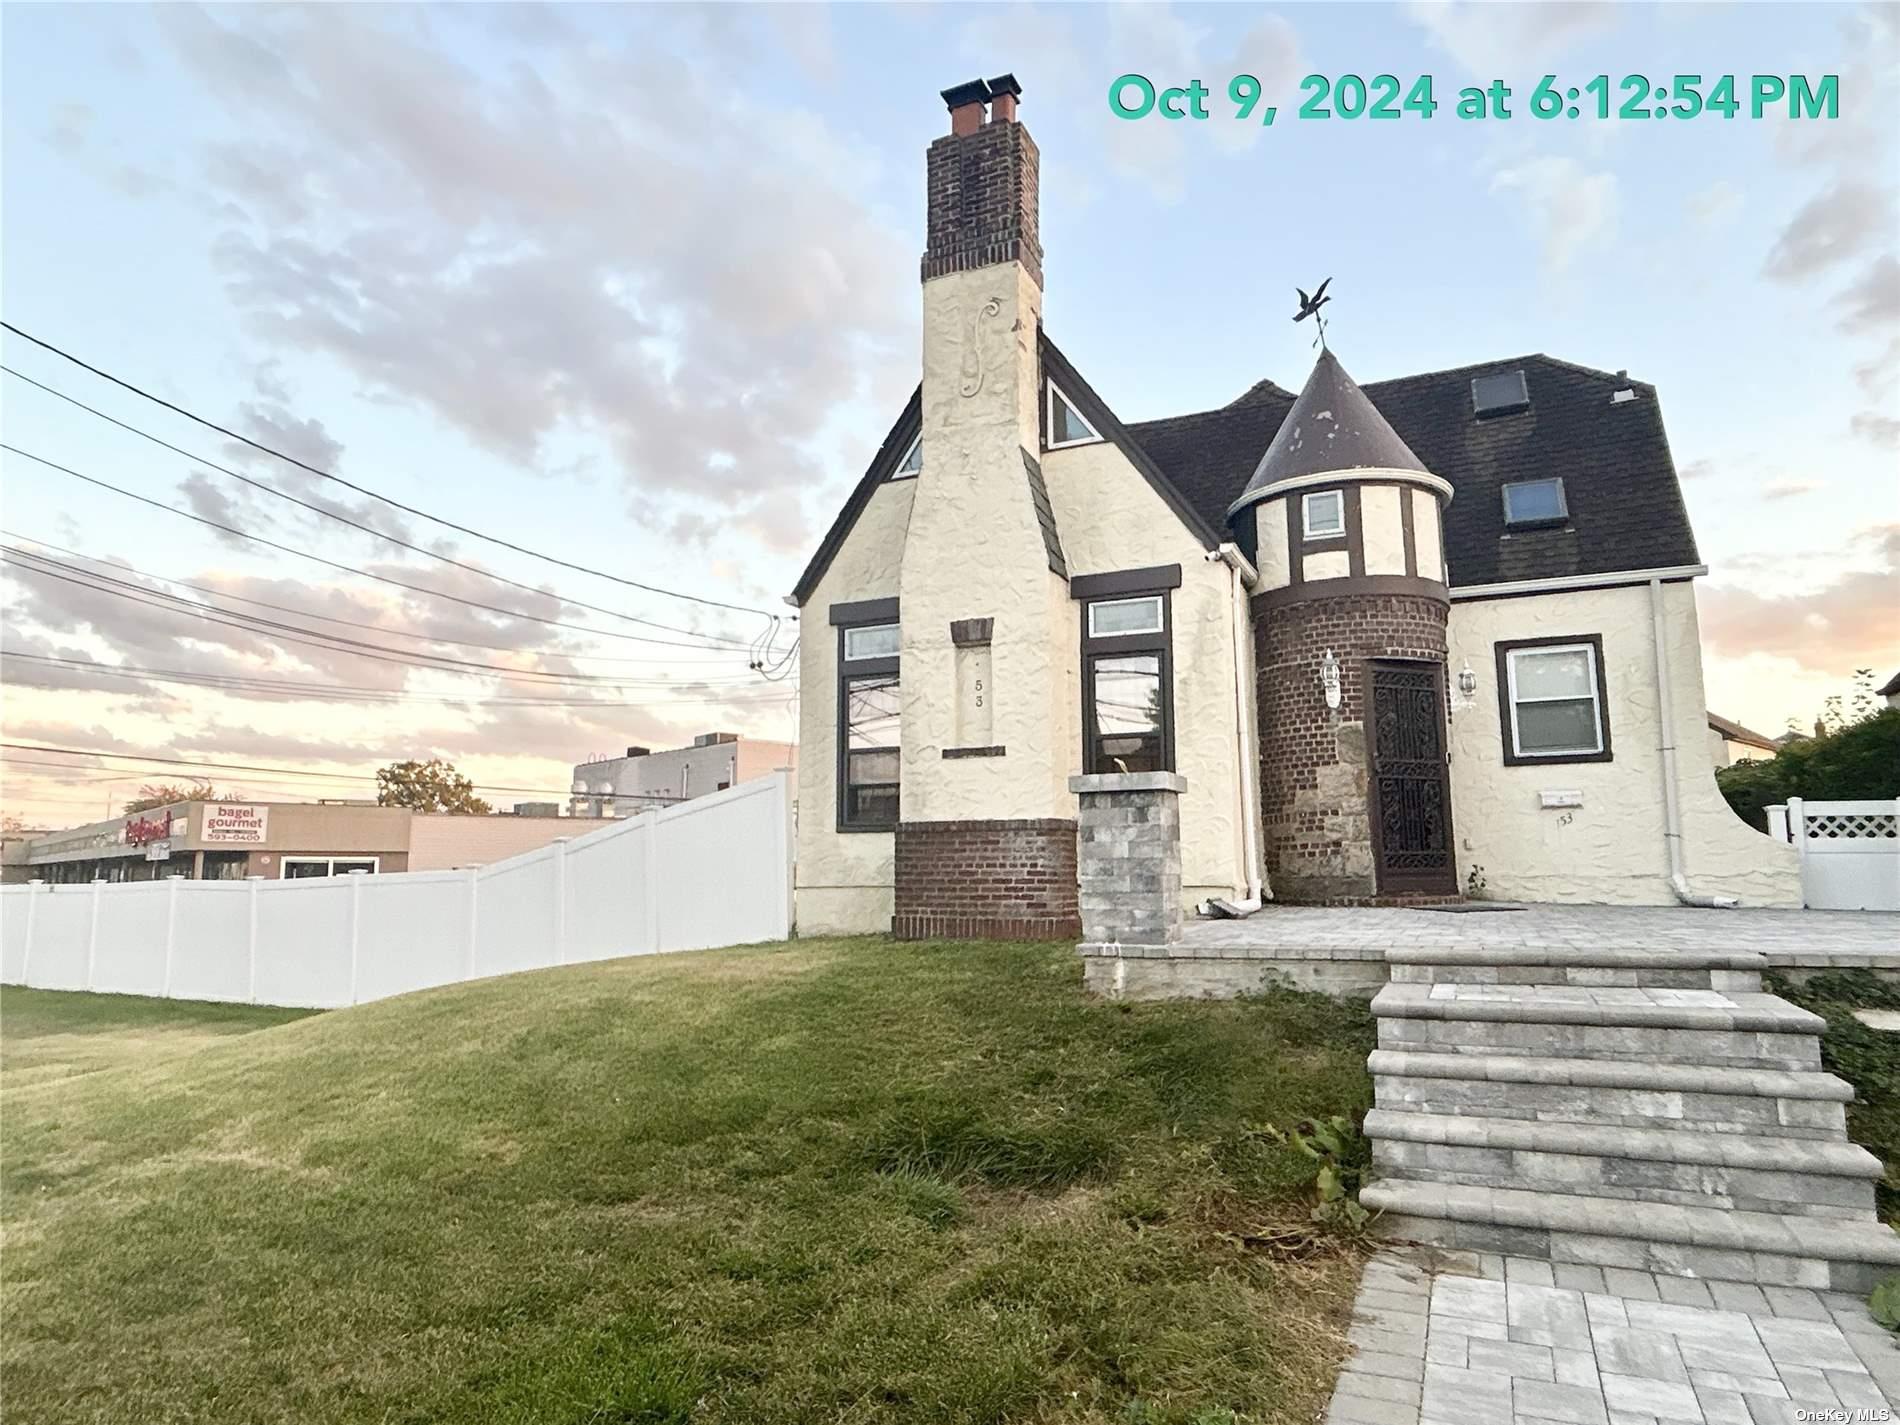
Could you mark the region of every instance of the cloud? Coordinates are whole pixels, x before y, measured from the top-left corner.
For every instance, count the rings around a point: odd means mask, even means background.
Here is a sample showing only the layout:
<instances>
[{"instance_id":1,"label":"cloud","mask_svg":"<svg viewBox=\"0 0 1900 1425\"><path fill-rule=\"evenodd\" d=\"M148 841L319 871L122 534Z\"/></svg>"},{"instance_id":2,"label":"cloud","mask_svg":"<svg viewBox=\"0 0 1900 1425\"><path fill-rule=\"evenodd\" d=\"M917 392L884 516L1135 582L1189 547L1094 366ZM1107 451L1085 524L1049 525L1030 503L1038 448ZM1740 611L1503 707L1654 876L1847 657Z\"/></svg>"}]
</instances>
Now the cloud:
<instances>
[{"instance_id":1,"label":"cloud","mask_svg":"<svg viewBox=\"0 0 1900 1425\"><path fill-rule=\"evenodd\" d=\"M1479 78L1498 78L1551 58L1584 39L1606 32L1619 22L1618 6L1608 0L1549 0L1545 3L1492 4L1466 0L1409 0L1404 13L1425 30L1431 42Z\"/></svg>"},{"instance_id":2,"label":"cloud","mask_svg":"<svg viewBox=\"0 0 1900 1425\"><path fill-rule=\"evenodd\" d=\"M1718 466L1716 461L1706 456L1686 463L1678 470L1679 478L1685 481L1703 479L1717 472Z\"/></svg>"},{"instance_id":3,"label":"cloud","mask_svg":"<svg viewBox=\"0 0 1900 1425\"><path fill-rule=\"evenodd\" d=\"M1886 449L1900 450L1900 419L1877 412L1862 412L1854 415L1850 421L1850 430L1856 436Z\"/></svg>"},{"instance_id":4,"label":"cloud","mask_svg":"<svg viewBox=\"0 0 1900 1425\"><path fill-rule=\"evenodd\" d=\"M1858 280L1836 298L1836 305L1845 309L1840 323L1842 330L1852 333L1886 330L1900 326L1900 259L1888 252L1875 259Z\"/></svg>"},{"instance_id":5,"label":"cloud","mask_svg":"<svg viewBox=\"0 0 1900 1425\"><path fill-rule=\"evenodd\" d=\"M1817 492L1827 487L1824 482L1806 481L1784 481L1771 484L1762 489L1762 499L1769 501L1778 501Z\"/></svg>"},{"instance_id":6,"label":"cloud","mask_svg":"<svg viewBox=\"0 0 1900 1425\"><path fill-rule=\"evenodd\" d=\"M1895 208L1893 192L1852 177L1840 178L1801 207L1787 223L1764 263L1764 274L1777 280L1796 281L1822 272L1888 238L1895 228Z\"/></svg>"},{"instance_id":7,"label":"cloud","mask_svg":"<svg viewBox=\"0 0 1900 1425\"><path fill-rule=\"evenodd\" d=\"M1523 196L1528 217L1542 244L1545 265L1552 274L1562 274L1583 253L1592 248L1609 246L1617 232L1619 209L1617 177L1608 171L1589 173L1576 159L1564 156L1542 155L1509 165L1492 174L1491 192L1516 192Z\"/></svg>"},{"instance_id":8,"label":"cloud","mask_svg":"<svg viewBox=\"0 0 1900 1425\"><path fill-rule=\"evenodd\" d=\"M405 13L345 7L207 12L178 8L160 12L159 26L195 78L227 101L245 136L201 155L201 181L235 213L210 238L211 258L238 310L267 349L336 359L375 396L425 410L499 458L534 468L555 443L597 437L614 450L625 489L712 511L825 480L812 446L834 407L870 388L883 393L897 354L914 348L914 242L855 196L874 184L877 162L813 110L759 109L678 51L693 29L717 23L757 52L785 40L770 18L668 12L637 51L561 42L559 32L503 70L476 72L420 39ZM808 59L821 64L820 31L801 21Z\"/></svg>"},{"instance_id":9,"label":"cloud","mask_svg":"<svg viewBox=\"0 0 1900 1425\"><path fill-rule=\"evenodd\" d=\"M1710 650L1731 657L1765 654L1789 659L1809 669L1828 670L1866 666L1890 666L1900 658L1900 523L1866 532L1881 565L1879 569L1853 572L1814 592L1777 597L1761 595L1752 589L1718 585L1705 586L1699 593L1702 635Z\"/></svg>"}]
</instances>

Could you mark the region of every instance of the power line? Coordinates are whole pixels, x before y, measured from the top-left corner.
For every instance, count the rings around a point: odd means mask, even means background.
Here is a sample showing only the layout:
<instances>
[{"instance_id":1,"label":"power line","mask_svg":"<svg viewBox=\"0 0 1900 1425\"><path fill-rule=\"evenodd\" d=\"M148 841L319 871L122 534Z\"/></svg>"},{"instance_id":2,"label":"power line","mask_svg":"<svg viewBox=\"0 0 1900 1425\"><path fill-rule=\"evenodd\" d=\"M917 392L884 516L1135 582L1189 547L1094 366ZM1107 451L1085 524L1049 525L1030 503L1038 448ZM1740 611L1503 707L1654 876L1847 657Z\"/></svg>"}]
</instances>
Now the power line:
<instances>
[{"instance_id":1,"label":"power line","mask_svg":"<svg viewBox=\"0 0 1900 1425\"><path fill-rule=\"evenodd\" d=\"M234 431L106 371L9 323L0 322L3 329L129 392L221 434L303 470L395 508L463 534L542 561L648 592L708 606L767 617L776 617L767 611L720 601L636 581L568 561L473 529L401 502L336 475Z\"/></svg>"},{"instance_id":2,"label":"power line","mask_svg":"<svg viewBox=\"0 0 1900 1425\"><path fill-rule=\"evenodd\" d=\"M263 773L275 776L354 782L375 781L375 772L358 774L321 772L302 769L250 764L231 764L198 760L127 754L91 749L80 749L6 741L0 743L0 749L155 764L198 769ZM477 790L563 797L570 795L569 791L551 792L547 789L490 784L470 784ZM74 770L98 770L88 768Z\"/></svg>"},{"instance_id":3,"label":"power line","mask_svg":"<svg viewBox=\"0 0 1900 1425\"><path fill-rule=\"evenodd\" d=\"M439 598L498 615L603 637L656 645L694 648L705 651L705 644L679 644L646 636L592 628L489 604L342 564L154 500L1 441L0 450L26 458L44 467L159 510L284 553L299 557L351 576L369 579L430 597ZM747 646L740 640L701 635L710 642L742 648ZM560 603L560 596L549 593L542 596Z\"/></svg>"},{"instance_id":4,"label":"power line","mask_svg":"<svg viewBox=\"0 0 1900 1425\"><path fill-rule=\"evenodd\" d=\"M653 664L676 666L702 661L726 661L736 650L704 650L712 656L700 659L677 657L629 658L568 652L563 650L527 649L460 639L337 617L290 605L284 605L173 577L157 575L127 563L85 554L29 533L0 528L0 534L28 541L104 568L130 573L219 598L239 602L328 623L422 641L510 653L527 652L582 661ZM92 570L47 558L32 551L23 551L63 567L90 574Z\"/></svg>"},{"instance_id":5,"label":"power line","mask_svg":"<svg viewBox=\"0 0 1900 1425\"><path fill-rule=\"evenodd\" d=\"M685 699L622 701L594 698L487 698L413 694L403 690L276 679L272 677L210 673L33 654L0 648L0 658L144 681L170 683L257 696L283 696L305 701L332 700L461 707L643 708L706 705L743 705L780 703L784 696L744 697L738 696Z\"/></svg>"},{"instance_id":6,"label":"power line","mask_svg":"<svg viewBox=\"0 0 1900 1425\"><path fill-rule=\"evenodd\" d=\"M25 572L70 583L165 610L173 604L222 616L206 620L258 634L285 636L290 641L341 652L363 651L363 656L389 655L378 660L447 672L469 669L500 676L617 686L678 686L673 679L619 675L568 673L537 669L518 669L507 666L455 658L427 651L412 652L232 610L153 589L92 570L80 568L10 545L0 545L0 560ZM742 676L726 680L692 679L700 683L727 682L740 686L752 680ZM62 576L43 564L72 571Z\"/></svg>"},{"instance_id":7,"label":"power line","mask_svg":"<svg viewBox=\"0 0 1900 1425\"><path fill-rule=\"evenodd\" d=\"M673 680L637 679L532 669L520 669L427 653L414 654L376 644L251 616L85 571L80 578L27 562L44 557L5 545L0 560L21 572L70 584L167 612L261 636L279 643L292 643L415 669L471 676L511 678L525 681L607 687L677 687ZM749 678L732 679L734 685L749 685ZM695 678L692 682L710 685L711 680Z\"/></svg>"},{"instance_id":8,"label":"power line","mask_svg":"<svg viewBox=\"0 0 1900 1425\"><path fill-rule=\"evenodd\" d=\"M1 363L0 370L107 422L221 474L323 517L383 540L409 552L425 556L492 581L539 596L553 596L582 609L665 631L703 638L720 637L599 606L530 585L414 543L325 508L158 437Z\"/></svg>"}]
</instances>

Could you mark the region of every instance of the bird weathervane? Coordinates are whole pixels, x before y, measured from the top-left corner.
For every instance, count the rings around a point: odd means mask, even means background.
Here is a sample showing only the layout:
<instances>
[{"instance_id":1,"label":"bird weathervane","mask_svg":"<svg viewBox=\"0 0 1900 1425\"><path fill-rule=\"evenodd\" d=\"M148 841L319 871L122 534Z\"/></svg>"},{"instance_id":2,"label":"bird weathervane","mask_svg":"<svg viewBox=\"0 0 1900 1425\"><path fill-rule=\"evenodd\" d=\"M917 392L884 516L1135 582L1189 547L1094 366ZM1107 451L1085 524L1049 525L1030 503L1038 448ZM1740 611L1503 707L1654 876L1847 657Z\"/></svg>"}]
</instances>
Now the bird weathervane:
<instances>
[{"instance_id":1,"label":"bird weathervane","mask_svg":"<svg viewBox=\"0 0 1900 1425\"><path fill-rule=\"evenodd\" d=\"M1300 307L1293 319L1296 323L1312 316L1315 320L1317 331L1315 345L1325 350L1325 332L1326 322L1319 309L1332 299L1325 293L1331 281L1329 276L1319 286L1311 297L1302 289L1296 289Z\"/></svg>"}]
</instances>

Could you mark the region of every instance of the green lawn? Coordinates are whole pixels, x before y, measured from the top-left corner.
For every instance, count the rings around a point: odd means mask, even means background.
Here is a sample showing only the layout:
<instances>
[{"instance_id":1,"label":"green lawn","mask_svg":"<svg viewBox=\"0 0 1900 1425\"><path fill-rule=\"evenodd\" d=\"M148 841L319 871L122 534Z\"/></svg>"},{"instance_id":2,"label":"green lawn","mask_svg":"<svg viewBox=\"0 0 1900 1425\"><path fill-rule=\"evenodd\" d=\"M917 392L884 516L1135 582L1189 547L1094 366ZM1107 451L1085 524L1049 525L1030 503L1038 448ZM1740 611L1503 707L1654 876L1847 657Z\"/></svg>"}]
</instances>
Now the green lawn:
<instances>
[{"instance_id":1,"label":"green lawn","mask_svg":"<svg viewBox=\"0 0 1900 1425\"><path fill-rule=\"evenodd\" d=\"M637 959L464 985L318 1016L12 991L0 999L4 1108L2 1382L9 1421L715 1422L896 1421L1309 1422L1341 1358L1356 1255L1305 1230L1304 1160L1252 1130L1314 1114L1365 1110L1371 1021L1365 1006L1291 994L1224 1004L1114 1006L1084 997L1072 949L854 940Z\"/></svg>"},{"instance_id":2,"label":"green lawn","mask_svg":"<svg viewBox=\"0 0 1900 1425\"><path fill-rule=\"evenodd\" d=\"M1900 1009L1900 986L1882 981L1866 970L1842 970L1816 976L1799 986L1772 972L1765 979L1766 988L1825 1018L1829 1024L1822 1038L1823 1067L1854 1084L1857 1099L1847 1110L1849 1136L1887 1164L1886 1179L1877 1186L1877 1206L1881 1220L1900 1227L1900 1034L1871 1028L1853 1017L1854 1008Z\"/></svg>"}]
</instances>

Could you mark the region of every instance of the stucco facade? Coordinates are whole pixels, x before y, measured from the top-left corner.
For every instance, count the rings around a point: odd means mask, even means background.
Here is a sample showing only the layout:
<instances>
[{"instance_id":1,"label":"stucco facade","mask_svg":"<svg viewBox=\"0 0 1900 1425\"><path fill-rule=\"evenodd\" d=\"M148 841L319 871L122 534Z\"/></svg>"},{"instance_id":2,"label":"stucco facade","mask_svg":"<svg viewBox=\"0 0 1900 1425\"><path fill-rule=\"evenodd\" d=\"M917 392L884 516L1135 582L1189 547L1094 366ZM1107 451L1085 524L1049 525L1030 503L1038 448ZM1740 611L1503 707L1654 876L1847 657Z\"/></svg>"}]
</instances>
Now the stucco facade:
<instances>
[{"instance_id":1,"label":"stucco facade","mask_svg":"<svg viewBox=\"0 0 1900 1425\"><path fill-rule=\"evenodd\" d=\"M1007 76L946 91L952 132L931 145L920 384L802 577L796 912L801 933L1042 934L1072 918L1074 777L1110 773L1168 776L1179 827L1181 900L1447 900L1467 889L1500 899L1668 904L1682 894L1799 905L1795 856L1734 818L1713 785L1691 579L1699 569L1649 387L1542 357L1534 371L1450 372L1390 384L1391 419L1324 349L1299 398L1266 381L1223 408L1127 428L1043 333L1035 148L1016 120L1017 85ZM1535 639L1587 641L1598 654L1607 739L1584 758L1506 742L1498 689L1503 646ZM896 678L896 728L850 746L897 772L867 804L845 732L859 678ZM1159 662L1105 698L1102 667L1125 679L1147 653ZM1548 502L1537 519L1509 514L1528 485ZM1102 708L1134 714L1137 736L1108 731ZM1658 611L1643 580L1667 563ZM1140 626L1097 628L1091 609ZM1460 567L1492 582L1459 586ZM1658 677L1658 615L1668 678Z\"/></svg>"},{"instance_id":2,"label":"stucco facade","mask_svg":"<svg viewBox=\"0 0 1900 1425\"><path fill-rule=\"evenodd\" d=\"M1448 661L1454 678L1469 667L1478 685L1469 698L1454 693L1451 708L1451 778L1461 875L1481 875L1484 896L1505 900L1672 904L1662 787L1664 725L1659 700L1650 588L1641 585L1478 600L1453 600ZM1734 815L1716 788L1707 729L1697 616L1691 581L1661 585L1671 697L1668 732L1675 748L1686 879L1697 893L1739 898L1748 905L1794 907L1802 905L1797 852L1751 828ZM1603 762L1506 766L1494 650L1500 641L1600 635L1611 758Z\"/></svg>"}]
</instances>

